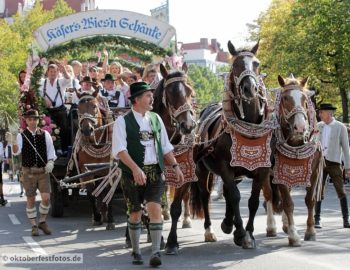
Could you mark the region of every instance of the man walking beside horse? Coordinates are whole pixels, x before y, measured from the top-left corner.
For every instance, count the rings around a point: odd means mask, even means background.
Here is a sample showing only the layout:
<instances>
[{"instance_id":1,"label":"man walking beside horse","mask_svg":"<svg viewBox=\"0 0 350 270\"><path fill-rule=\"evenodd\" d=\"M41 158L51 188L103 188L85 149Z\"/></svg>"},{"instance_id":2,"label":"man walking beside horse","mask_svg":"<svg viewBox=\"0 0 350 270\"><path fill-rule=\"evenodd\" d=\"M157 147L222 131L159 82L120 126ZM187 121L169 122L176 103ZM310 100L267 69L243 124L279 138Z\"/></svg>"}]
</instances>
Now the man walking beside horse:
<instances>
[{"instance_id":1,"label":"man walking beside horse","mask_svg":"<svg viewBox=\"0 0 350 270\"><path fill-rule=\"evenodd\" d=\"M160 248L163 224L161 213L161 198L164 191L165 184L162 175L164 167L164 159L170 163L173 167L179 180L183 181L183 175L172 152L173 148L169 140L163 123L161 119L156 113L150 112L153 107L153 91L147 83L143 82L137 82L130 85L131 96L129 98L133 108L124 116L120 116L116 121L113 128L112 153L114 157L120 160L119 166L123 174L121 183L129 214L128 226L133 250L133 264L143 264L143 260L141 254L139 246L139 242L141 231L141 205L145 200L150 219L150 223L149 227L152 241L152 254L150 260L150 265L154 267L161 265Z\"/></svg>"},{"instance_id":2,"label":"man walking beside horse","mask_svg":"<svg viewBox=\"0 0 350 270\"><path fill-rule=\"evenodd\" d=\"M328 174L331 178L340 201L341 209L343 217L343 228L350 228L348 204L344 186L344 179L341 164L341 158L343 154L344 159L345 175L346 177L350 176L350 163L349 146L347 130L344 124L336 120L333 116L334 112L337 109L333 105L324 103L320 105L319 114L322 121L318 123L318 125L320 132L320 137L323 153L325 160L325 165L323 179L322 201L324 197L325 183ZM315 228L323 228L320 222L321 206L322 200L316 203L315 210Z\"/></svg>"}]
</instances>

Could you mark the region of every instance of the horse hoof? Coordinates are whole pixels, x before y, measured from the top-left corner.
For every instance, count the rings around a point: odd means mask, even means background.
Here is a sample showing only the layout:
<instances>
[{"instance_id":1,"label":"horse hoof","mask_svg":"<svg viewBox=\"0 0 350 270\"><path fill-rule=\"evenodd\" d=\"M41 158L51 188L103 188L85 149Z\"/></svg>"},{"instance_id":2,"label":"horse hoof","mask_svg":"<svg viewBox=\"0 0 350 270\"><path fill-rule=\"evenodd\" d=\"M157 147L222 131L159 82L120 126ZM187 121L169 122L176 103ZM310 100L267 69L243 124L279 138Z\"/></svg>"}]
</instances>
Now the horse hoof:
<instances>
[{"instance_id":1,"label":"horse hoof","mask_svg":"<svg viewBox=\"0 0 350 270\"><path fill-rule=\"evenodd\" d=\"M283 226L282 229L284 233L288 234L288 226Z\"/></svg>"},{"instance_id":2,"label":"horse hoof","mask_svg":"<svg viewBox=\"0 0 350 270\"><path fill-rule=\"evenodd\" d=\"M162 213L164 221L170 220L170 214L168 210L163 210Z\"/></svg>"},{"instance_id":3,"label":"horse hoof","mask_svg":"<svg viewBox=\"0 0 350 270\"><path fill-rule=\"evenodd\" d=\"M192 226L191 222L183 222L182 227L182 228L186 229L184 228L192 228Z\"/></svg>"},{"instance_id":4,"label":"horse hoof","mask_svg":"<svg viewBox=\"0 0 350 270\"><path fill-rule=\"evenodd\" d=\"M231 234L233 230L233 225L231 226L226 225L224 221L222 221L221 226L222 231L226 234Z\"/></svg>"},{"instance_id":5,"label":"horse hoof","mask_svg":"<svg viewBox=\"0 0 350 270\"><path fill-rule=\"evenodd\" d=\"M104 222L100 221L93 220L92 225L93 226L99 226L103 224L103 223Z\"/></svg>"},{"instance_id":6,"label":"horse hoof","mask_svg":"<svg viewBox=\"0 0 350 270\"><path fill-rule=\"evenodd\" d=\"M246 232L244 230L240 231L235 230L233 234L234 235L233 239L234 243L238 246L242 246L244 241L245 235L246 237Z\"/></svg>"},{"instance_id":7,"label":"horse hoof","mask_svg":"<svg viewBox=\"0 0 350 270\"><path fill-rule=\"evenodd\" d=\"M113 223L108 223L106 226L106 230L115 230L115 224Z\"/></svg>"},{"instance_id":8,"label":"horse hoof","mask_svg":"<svg viewBox=\"0 0 350 270\"><path fill-rule=\"evenodd\" d=\"M244 241L242 245L242 248L245 249L256 249L256 241L254 240L247 242Z\"/></svg>"},{"instance_id":9,"label":"horse hoof","mask_svg":"<svg viewBox=\"0 0 350 270\"><path fill-rule=\"evenodd\" d=\"M276 230L274 229L270 229L272 230L267 230L266 233L266 237L276 237L277 235Z\"/></svg>"},{"instance_id":10,"label":"horse hoof","mask_svg":"<svg viewBox=\"0 0 350 270\"><path fill-rule=\"evenodd\" d=\"M205 236L205 242L216 242L217 240L216 235L213 233L208 233L207 235L207 233L203 236Z\"/></svg>"},{"instance_id":11,"label":"horse hoof","mask_svg":"<svg viewBox=\"0 0 350 270\"><path fill-rule=\"evenodd\" d=\"M132 248L131 240L126 239L125 244L125 248Z\"/></svg>"},{"instance_id":12,"label":"horse hoof","mask_svg":"<svg viewBox=\"0 0 350 270\"><path fill-rule=\"evenodd\" d=\"M300 241L298 240L292 239L288 239L289 241L289 246L294 247L300 247L301 245Z\"/></svg>"},{"instance_id":13,"label":"horse hoof","mask_svg":"<svg viewBox=\"0 0 350 270\"><path fill-rule=\"evenodd\" d=\"M314 234L305 234L304 239L304 241L316 241L316 235Z\"/></svg>"},{"instance_id":14,"label":"horse hoof","mask_svg":"<svg viewBox=\"0 0 350 270\"><path fill-rule=\"evenodd\" d=\"M172 247L166 246L165 250L165 254L168 255L178 255L178 247Z\"/></svg>"}]
</instances>

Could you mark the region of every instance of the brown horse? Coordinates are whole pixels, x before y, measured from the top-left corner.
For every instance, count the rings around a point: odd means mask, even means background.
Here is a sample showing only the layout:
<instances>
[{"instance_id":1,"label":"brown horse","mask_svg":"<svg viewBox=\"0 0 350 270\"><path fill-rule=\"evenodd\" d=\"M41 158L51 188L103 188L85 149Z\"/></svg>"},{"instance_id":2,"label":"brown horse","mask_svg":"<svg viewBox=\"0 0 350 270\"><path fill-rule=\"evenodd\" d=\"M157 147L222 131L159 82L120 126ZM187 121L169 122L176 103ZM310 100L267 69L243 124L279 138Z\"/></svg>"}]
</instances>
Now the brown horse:
<instances>
[{"instance_id":1,"label":"brown horse","mask_svg":"<svg viewBox=\"0 0 350 270\"><path fill-rule=\"evenodd\" d=\"M212 174L220 175L224 183L224 196L226 200L226 214L221 226L224 233L230 234L235 224L234 243L245 248L255 248L256 246L253 234L254 228L254 220L259 204L259 195L263 186L269 186L268 182L270 177L271 155L272 151L270 145L274 123L270 121L267 100L267 94L259 73L259 61L256 56L259 44L258 42L251 50L243 50L237 51L230 41L228 47L230 53L233 57L233 61L225 89L223 105L216 104L206 107L201 114L197 131L197 135L200 140L195 147L196 173L199 179L198 183L193 183L191 189L193 210L199 217L204 215L205 221L204 225L206 240L208 235L212 239L216 238L212 231L208 206L213 179ZM244 177L253 178L251 196L248 202L249 210L249 220L244 230L243 223L240 213L240 192L237 185ZM271 201L271 189L265 189L264 194L267 201Z\"/></svg>"},{"instance_id":2,"label":"brown horse","mask_svg":"<svg viewBox=\"0 0 350 270\"><path fill-rule=\"evenodd\" d=\"M74 152L77 153L77 158L79 170L78 173L82 173L87 170L86 165L91 164L108 163L110 162L111 148L111 138L108 127L103 124L103 117L99 108L97 97L99 91L97 88L92 95L85 93L78 95L79 99L78 108L79 130L76 136L78 137L75 142L74 148ZM98 206L97 205L98 200L92 194L95 187L95 182L91 183L83 184L87 190L87 195L92 207L93 213L93 225L100 225L103 223L101 214ZM112 210L112 203L109 203L107 207L107 224L106 229L111 230L115 228ZM108 174L106 169L106 173L101 175L95 175L91 177L86 177L81 180L83 183L93 179L93 177L99 177Z\"/></svg>"},{"instance_id":3,"label":"brown horse","mask_svg":"<svg viewBox=\"0 0 350 270\"><path fill-rule=\"evenodd\" d=\"M170 141L174 146L174 150L175 156L183 171L188 171L188 166L192 166L189 162L192 158L193 140L191 144L186 138L194 137L193 131L196 125L194 118L192 107L192 99L195 92L188 83L186 74L188 69L185 62L182 67L182 71L178 71L169 73L163 65L160 65L160 70L163 78L160 82L154 94L154 106L153 111L160 115L166 128ZM186 198L188 203L190 182L194 176L194 169L193 174L190 180L184 183L178 183L171 206L170 212L172 220L171 230L168 237L166 247L166 254L176 254L178 246L177 237L177 225L182 209L182 200ZM183 164L177 155L178 151L186 156ZM185 218L189 218L189 213L185 212Z\"/></svg>"},{"instance_id":4,"label":"brown horse","mask_svg":"<svg viewBox=\"0 0 350 270\"><path fill-rule=\"evenodd\" d=\"M275 154L274 177L273 182L277 184L281 195L283 210L283 230L288 234L289 246L300 246L300 238L296 230L293 217L294 204L290 192L292 187L297 186L306 186L306 193L305 202L308 210L307 227L304 238L304 240L316 240L316 233L314 227L313 211L316 200L320 194L322 179L323 162L320 145L317 139L316 112L310 97L313 93L306 89L307 78L299 80L293 78L284 79L280 76L277 77L281 88L277 94L275 108L276 115L280 128L276 130L276 135L277 141Z\"/></svg>"}]
</instances>

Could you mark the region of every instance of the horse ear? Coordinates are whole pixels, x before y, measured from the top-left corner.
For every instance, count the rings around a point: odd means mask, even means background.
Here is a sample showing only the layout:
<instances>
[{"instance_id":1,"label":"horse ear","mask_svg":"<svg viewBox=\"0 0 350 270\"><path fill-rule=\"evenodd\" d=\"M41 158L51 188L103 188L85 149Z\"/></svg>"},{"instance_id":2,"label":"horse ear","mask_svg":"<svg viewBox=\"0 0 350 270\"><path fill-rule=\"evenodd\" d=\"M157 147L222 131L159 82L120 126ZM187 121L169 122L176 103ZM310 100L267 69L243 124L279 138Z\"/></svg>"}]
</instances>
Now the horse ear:
<instances>
[{"instance_id":1,"label":"horse ear","mask_svg":"<svg viewBox=\"0 0 350 270\"><path fill-rule=\"evenodd\" d=\"M162 64L160 64L160 70L161 74L164 79L168 76L168 72L164 65Z\"/></svg>"},{"instance_id":2,"label":"horse ear","mask_svg":"<svg viewBox=\"0 0 350 270\"><path fill-rule=\"evenodd\" d=\"M186 75L188 71L188 67L185 61L182 66L182 70Z\"/></svg>"},{"instance_id":3,"label":"horse ear","mask_svg":"<svg viewBox=\"0 0 350 270\"><path fill-rule=\"evenodd\" d=\"M238 54L234 46L231 42L232 41L228 41L228 49L230 53L232 56L236 56Z\"/></svg>"},{"instance_id":4,"label":"horse ear","mask_svg":"<svg viewBox=\"0 0 350 270\"><path fill-rule=\"evenodd\" d=\"M306 77L300 81L301 86L304 87L305 87L308 81L309 77Z\"/></svg>"},{"instance_id":5,"label":"horse ear","mask_svg":"<svg viewBox=\"0 0 350 270\"><path fill-rule=\"evenodd\" d=\"M96 88L92 95L93 96L96 98L99 92L99 88L97 86Z\"/></svg>"},{"instance_id":6,"label":"horse ear","mask_svg":"<svg viewBox=\"0 0 350 270\"><path fill-rule=\"evenodd\" d=\"M285 86L285 82L282 76L278 75L278 81L281 87L284 87Z\"/></svg>"},{"instance_id":7,"label":"horse ear","mask_svg":"<svg viewBox=\"0 0 350 270\"><path fill-rule=\"evenodd\" d=\"M260 40L259 39L257 43L251 50L251 54L252 52L255 56L258 50L259 46L259 44Z\"/></svg>"}]
</instances>

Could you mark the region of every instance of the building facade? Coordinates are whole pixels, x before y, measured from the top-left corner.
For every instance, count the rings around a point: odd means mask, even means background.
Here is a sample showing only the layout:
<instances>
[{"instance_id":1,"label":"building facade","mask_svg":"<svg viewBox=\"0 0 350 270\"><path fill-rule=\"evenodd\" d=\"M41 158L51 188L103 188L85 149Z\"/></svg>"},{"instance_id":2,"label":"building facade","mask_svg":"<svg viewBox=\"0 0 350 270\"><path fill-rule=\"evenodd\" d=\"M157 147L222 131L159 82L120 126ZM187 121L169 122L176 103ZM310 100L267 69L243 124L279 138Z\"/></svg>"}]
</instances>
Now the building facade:
<instances>
[{"instance_id":1,"label":"building facade","mask_svg":"<svg viewBox=\"0 0 350 270\"><path fill-rule=\"evenodd\" d=\"M183 43L180 48L180 49L184 55L184 61L189 64L194 64L205 67L208 67L212 72L217 73L217 68L220 66L228 66L229 52L224 52L221 47L220 43L218 43L216 39L211 39L210 44L207 38L201 38L199 42L191 43Z\"/></svg>"},{"instance_id":2,"label":"building facade","mask_svg":"<svg viewBox=\"0 0 350 270\"><path fill-rule=\"evenodd\" d=\"M51 10L54 6L57 0L0 0L0 18L10 18L18 12L22 13L27 11L31 9L34 5L36 1L41 1L44 10ZM96 8L95 0L64 0L71 8L77 12L97 9Z\"/></svg>"}]
</instances>

